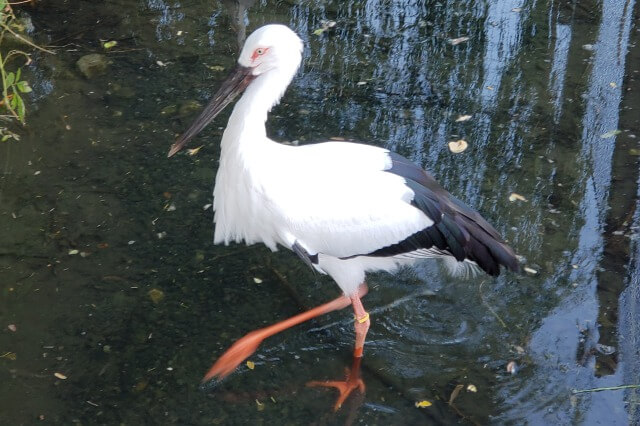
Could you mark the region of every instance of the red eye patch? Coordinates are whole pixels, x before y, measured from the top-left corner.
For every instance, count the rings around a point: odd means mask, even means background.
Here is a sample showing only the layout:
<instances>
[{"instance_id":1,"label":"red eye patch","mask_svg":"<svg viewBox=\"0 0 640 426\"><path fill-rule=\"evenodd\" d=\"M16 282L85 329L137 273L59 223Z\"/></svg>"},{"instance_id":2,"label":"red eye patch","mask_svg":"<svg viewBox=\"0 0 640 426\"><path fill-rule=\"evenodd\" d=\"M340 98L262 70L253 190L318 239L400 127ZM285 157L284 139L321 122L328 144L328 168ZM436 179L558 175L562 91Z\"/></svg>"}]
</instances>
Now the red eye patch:
<instances>
[{"instance_id":1,"label":"red eye patch","mask_svg":"<svg viewBox=\"0 0 640 426\"><path fill-rule=\"evenodd\" d=\"M254 61L257 57L265 54L269 49L270 48L258 48L256 49L255 49L251 57L251 60Z\"/></svg>"}]
</instances>

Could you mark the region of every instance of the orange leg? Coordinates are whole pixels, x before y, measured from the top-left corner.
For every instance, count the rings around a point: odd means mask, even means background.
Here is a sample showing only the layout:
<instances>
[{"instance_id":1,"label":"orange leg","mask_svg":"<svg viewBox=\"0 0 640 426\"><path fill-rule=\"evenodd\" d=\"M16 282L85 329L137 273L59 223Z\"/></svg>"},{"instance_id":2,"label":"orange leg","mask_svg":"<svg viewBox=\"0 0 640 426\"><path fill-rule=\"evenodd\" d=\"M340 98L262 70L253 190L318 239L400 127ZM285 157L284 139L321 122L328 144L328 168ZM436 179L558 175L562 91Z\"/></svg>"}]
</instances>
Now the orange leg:
<instances>
[{"instance_id":1,"label":"orange leg","mask_svg":"<svg viewBox=\"0 0 640 426\"><path fill-rule=\"evenodd\" d=\"M337 411L349 395L357 388L361 394L365 392L365 385L360 374L360 367L363 354L364 343L370 324L369 314L365 311L360 299L360 295L351 296L351 303L353 307L355 315L355 343L352 368L346 370L346 379L343 381L312 381L307 383L307 386L316 387L332 387L338 390L339 394L338 398L334 406L334 410Z\"/></svg>"},{"instance_id":2,"label":"orange leg","mask_svg":"<svg viewBox=\"0 0 640 426\"><path fill-rule=\"evenodd\" d=\"M234 371L238 365L256 351L261 342L265 339L291 327L326 313L336 310L342 309L353 303L353 297L357 298L358 302L368 291L367 285L363 283L360 287L357 295L350 298L346 296L342 296L322 305L275 324L249 333L237 341L217 360L204 377L202 383L206 382L213 379L222 379ZM361 302L360 309L364 312ZM362 345L364 342L364 335L362 338ZM369 322L367 321L367 330Z\"/></svg>"}]
</instances>

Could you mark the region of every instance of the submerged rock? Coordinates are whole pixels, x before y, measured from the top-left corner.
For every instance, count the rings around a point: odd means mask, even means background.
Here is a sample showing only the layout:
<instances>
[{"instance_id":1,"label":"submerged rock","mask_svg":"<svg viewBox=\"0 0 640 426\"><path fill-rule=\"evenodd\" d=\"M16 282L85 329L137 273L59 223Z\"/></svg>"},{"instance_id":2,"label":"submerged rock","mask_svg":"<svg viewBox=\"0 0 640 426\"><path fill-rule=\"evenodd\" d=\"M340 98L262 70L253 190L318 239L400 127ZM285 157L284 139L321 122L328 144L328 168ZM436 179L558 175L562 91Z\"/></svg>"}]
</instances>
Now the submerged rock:
<instances>
[{"instance_id":1,"label":"submerged rock","mask_svg":"<svg viewBox=\"0 0 640 426\"><path fill-rule=\"evenodd\" d=\"M105 56L100 54L95 53L93 54L89 54L82 57L76 62L76 64L80 72L88 79L101 75L105 73L109 64L108 60Z\"/></svg>"}]
</instances>

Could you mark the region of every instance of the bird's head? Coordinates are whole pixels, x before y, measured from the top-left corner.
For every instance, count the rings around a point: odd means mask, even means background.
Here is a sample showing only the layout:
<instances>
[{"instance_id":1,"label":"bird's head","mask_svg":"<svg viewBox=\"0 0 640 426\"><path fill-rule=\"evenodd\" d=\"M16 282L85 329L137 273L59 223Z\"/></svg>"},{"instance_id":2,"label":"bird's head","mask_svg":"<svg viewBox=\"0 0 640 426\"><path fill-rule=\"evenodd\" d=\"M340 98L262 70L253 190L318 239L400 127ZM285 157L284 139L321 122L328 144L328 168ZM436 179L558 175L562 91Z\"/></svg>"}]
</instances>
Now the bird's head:
<instances>
[{"instance_id":1,"label":"bird's head","mask_svg":"<svg viewBox=\"0 0 640 426\"><path fill-rule=\"evenodd\" d=\"M184 134L180 136L172 146L168 154L168 158L183 149L187 142L193 138L225 108L239 94L243 91L256 79L262 75L271 74L277 74L276 82L282 87L277 87L275 103L279 100L286 87L290 82L298 68L301 61L303 43L296 33L284 25L272 24L261 27L253 32L247 39L242 50L236 67L222 84L209 103Z\"/></svg>"},{"instance_id":2,"label":"bird's head","mask_svg":"<svg viewBox=\"0 0 640 426\"><path fill-rule=\"evenodd\" d=\"M250 69L251 75L258 76L269 71L276 69L281 72L286 73L290 73L292 78L300 63L303 47L303 43L296 33L286 26L277 24L270 24L262 27L253 32L247 39L242 50L238 60L239 66Z\"/></svg>"}]
</instances>

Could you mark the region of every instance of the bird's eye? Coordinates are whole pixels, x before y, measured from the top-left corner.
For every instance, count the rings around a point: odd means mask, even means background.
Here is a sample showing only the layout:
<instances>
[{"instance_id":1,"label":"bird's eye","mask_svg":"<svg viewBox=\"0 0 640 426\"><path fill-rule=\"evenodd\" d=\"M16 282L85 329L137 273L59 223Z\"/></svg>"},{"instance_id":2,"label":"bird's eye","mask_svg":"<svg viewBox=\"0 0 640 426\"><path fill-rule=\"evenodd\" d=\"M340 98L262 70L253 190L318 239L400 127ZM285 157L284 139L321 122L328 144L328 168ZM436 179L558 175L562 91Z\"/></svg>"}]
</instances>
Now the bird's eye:
<instances>
[{"instance_id":1,"label":"bird's eye","mask_svg":"<svg viewBox=\"0 0 640 426\"><path fill-rule=\"evenodd\" d=\"M260 48L256 49L256 51L257 55L261 55L265 53L265 49L261 48Z\"/></svg>"}]
</instances>

